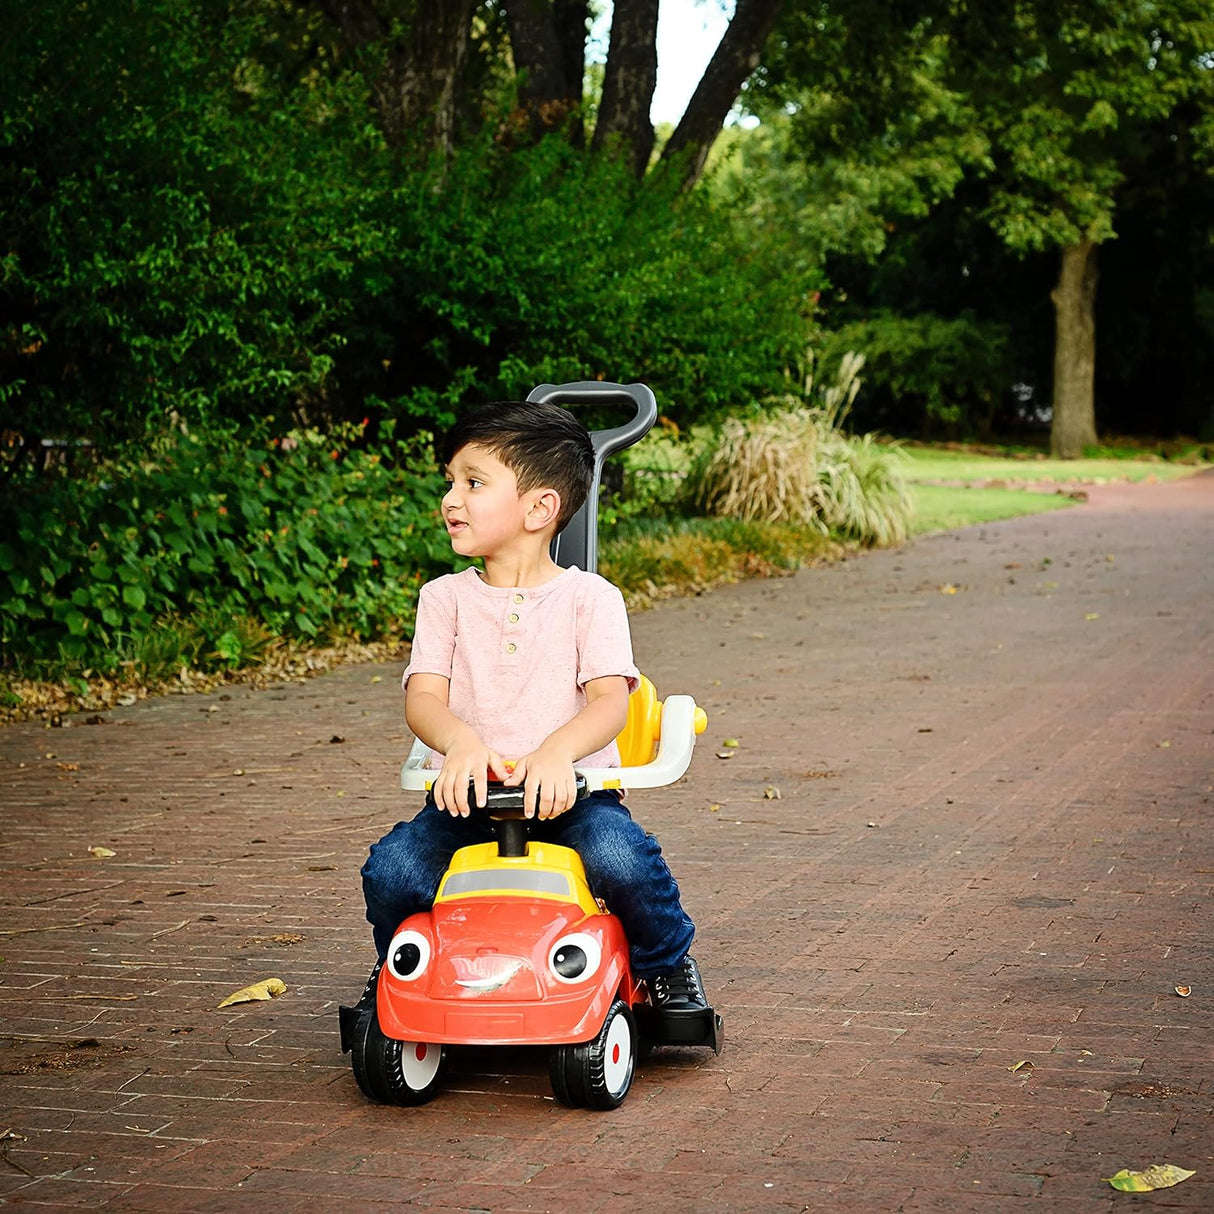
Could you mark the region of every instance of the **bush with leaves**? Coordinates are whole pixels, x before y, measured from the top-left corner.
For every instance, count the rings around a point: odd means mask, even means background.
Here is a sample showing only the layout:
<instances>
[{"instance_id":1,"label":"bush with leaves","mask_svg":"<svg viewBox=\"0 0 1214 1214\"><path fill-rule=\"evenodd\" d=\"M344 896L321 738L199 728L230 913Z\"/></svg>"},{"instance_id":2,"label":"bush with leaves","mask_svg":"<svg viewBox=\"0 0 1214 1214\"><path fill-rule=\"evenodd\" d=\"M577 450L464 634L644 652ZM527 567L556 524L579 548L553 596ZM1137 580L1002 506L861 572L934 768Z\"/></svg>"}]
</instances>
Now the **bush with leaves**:
<instances>
[{"instance_id":1,"label":"bush with leaves","mask_svg":"<svg viewBox=\"0 0 1214 1214\"><path fill-rule=\"evenodd\" d=\"M167 0L141 5L87 5L51 0L15 11L0 52L0 189L7 200L0 217L0 388L9 432L32 442L44 437L86 438L110 450L121 440L146 441L175 419L196 425L279 414L325 399L351 304L347 283L382 256L381 231L364 214L365 177L375 178L384 157L380 139L356 119L361 86L356 77L318 73L294 83L255 69L252 53L274 42L270 9L253 6L237 12L220 0Z\"/></svg>"},{"instance_id":2,"label":"bush with leaves","mask_svg":"<svg viewBox=\"0 0 1214 1214\"><path fill-rule=\"evenodd\" d=\"M678 198L673 181L639 184L608 158L594 158L558 137L516 148L490 120L480 136L437 164L390 151L369 117L367 84L352 64L308 55L310 17L304 7L232 4L230 0L164 0L140 5L88 5L52 0L17 12L0 50L0 186L8 202L0 217L0 393L9 433L27 441L86 438L112 452L117 442L148 443L177 421L206 426L278 418L280 426L396 417L408 428L439 429L468 401L524 394L538 382L589 378L644 379L680 420L773 391L775 372L803 339L803 265L789 248L776 249L707 197Z\"/></svg>"},{"instance_id":3,"label":"bush with leaves","mask_svg":"<svg viewBox=\"0 0 1214 1214\"><path fill-rule=\"evenodd\" d=\"M822 334L822 364L835 365L851 351L862 353L865 361L865 383L855 407L866 423L897 432L956 437L989 433L992 419L1010 391L1015 376L1010 331L1003 322L982 320L970 311L952 319L928 311L914 316L879 310L865 319Z\"/></svg>"},{"instance_id":4,"label":"bush with leaves","mask_svg":"<svg viewBox=\"0 0 1214 1214\"><path fill-rule=\"evenodd\" d=\"M414 173L374 204L390 250L372 275L351 284L361 289L335 373L344 391L375 399L377 408L430 427L442 426L466 401L523 396L538 383L593 379L646 382L655 390L664 413L682 426L779 389L780 370L805 341L802 263L782 248L774 249L706 195L678 199L670 182L637 183L610 159L596 160L554 136L535 146L505 150L486 136L483 143L456 151L439 179Z\"/></svg>"},{"instance_id":5,"label":"bush with leaves","mask_svg":"<svg viewBox=\"0 0 1214 1214\"><path fill-rule=\"evenodd\" d=\"M29 674L87 668L108 673L128 661L148 665L157 646L181 645L181 621L189 621L192 651L181 656L215 666L246 664L269 637L370 639L405 635L411 624L420 583L453 565L449 545L434 521L442 481L418 444L390 452L402 467L389 467L380 453L353 446L357 432L338 438L309 433L247 443L237 434L175 437L150 458L106 465L85 481L54 478L0 504L0 584L0 649L5 667Z\"/></svg>"}]
</instances>

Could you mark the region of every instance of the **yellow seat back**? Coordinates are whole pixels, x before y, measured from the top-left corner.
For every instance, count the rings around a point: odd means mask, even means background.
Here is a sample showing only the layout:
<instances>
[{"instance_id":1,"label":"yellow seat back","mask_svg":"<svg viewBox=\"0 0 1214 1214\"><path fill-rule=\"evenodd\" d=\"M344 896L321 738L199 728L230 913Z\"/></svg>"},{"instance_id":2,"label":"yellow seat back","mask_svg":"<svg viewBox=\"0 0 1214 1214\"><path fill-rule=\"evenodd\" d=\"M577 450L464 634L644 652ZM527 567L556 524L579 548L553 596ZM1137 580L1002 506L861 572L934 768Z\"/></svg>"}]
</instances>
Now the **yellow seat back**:
<instances>
[{"instance_id":1,"label":"yellow seat back","mask_svg":"<svg viewBox=\"0 0 1214 1214\"><path fill-rule=\"evenodd\" d=\"M632 693L629 700L629 710L626 725L617 738L622 766L639 766L649 763L656 754L661 722L661 706L654 684L642 674L637 690Z\"/></svg>"},{"instance_id":2,"label":"yellow seat back","mask_svg":"<svg viewBox=\"0 0 1214 1214\"><path fill-rule=\"evenodd\" d=\"M641 766L650 762L656 757L661 730L662 702L658 699L656 689L650 680L642 675L637 690L630 695L627 723L617 738L622 767ZM696 708L695 732L700 735L706 727L707 717L702 709Z\"/></svg>"}]
</instances>

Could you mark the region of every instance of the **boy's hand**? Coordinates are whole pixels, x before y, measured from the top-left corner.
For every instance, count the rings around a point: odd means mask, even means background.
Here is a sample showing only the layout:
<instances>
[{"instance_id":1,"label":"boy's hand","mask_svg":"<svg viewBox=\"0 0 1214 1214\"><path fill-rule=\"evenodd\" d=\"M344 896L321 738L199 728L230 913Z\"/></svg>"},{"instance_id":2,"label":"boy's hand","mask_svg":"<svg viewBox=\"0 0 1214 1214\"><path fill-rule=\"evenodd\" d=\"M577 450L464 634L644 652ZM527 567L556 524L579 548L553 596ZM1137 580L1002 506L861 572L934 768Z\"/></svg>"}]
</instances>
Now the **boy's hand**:
<instances>
[{"instance_id":1,"label":"boy's hand","mask_svg":"<svg viewBox=\"0 0 1214 1214\"><path fill-rule=\"evenodd\" d=\"M500 755L486 746L469 730L448 749L441 770L431 789L436 806L454 816L467 817L470 812L469 791L470 783L474 788L476 804L482 805L486 802L489 772L497 779L506 775L506 763Z\"/></svg>"},{"instance_id":2,"label":"boy's hand","mask_svg":"<svg viewBox=\"0 0 1214 1214\"><path fill-rule=\"evenodd\" d=\"M576 778L572 760L567 753L545 745L515 761L512 772L502 781L506 787L524 786L524 812L526 817L553 818L567 811L576 801Z\"/></svg>"}]
</instances>

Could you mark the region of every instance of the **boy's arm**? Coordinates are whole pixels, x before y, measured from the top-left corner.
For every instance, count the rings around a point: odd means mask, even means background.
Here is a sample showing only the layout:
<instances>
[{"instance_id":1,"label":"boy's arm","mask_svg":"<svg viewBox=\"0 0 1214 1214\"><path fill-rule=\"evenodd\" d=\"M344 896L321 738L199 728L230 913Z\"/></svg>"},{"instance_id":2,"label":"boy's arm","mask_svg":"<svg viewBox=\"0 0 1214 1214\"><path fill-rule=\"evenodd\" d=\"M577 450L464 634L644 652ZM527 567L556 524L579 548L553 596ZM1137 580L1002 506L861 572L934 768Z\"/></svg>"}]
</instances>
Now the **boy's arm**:
<instances>
[{"instance_id":1,"label":"boy's arm","mask_svg":"<svg viewBox=\"0 0 1214 1214\"><path fill-rule=\"evenodd\" d=\"M437 807L455 815L467 817L470 811L468 795L469 781L474 783L477 804L485 804L489 770L499 777L506 774L503 758L483 743L473 730L448 708L450 681L443 676L418 672L410 677L405 689L405 718L410 729L424 744L444 755L443 766L431 790Z\"/></svg>"},{"instance_id":2,"label":"boy's arm","mask_svg":"<svg viewBox=\"0 0 1214 1214\"><path fill-rule=\"evenodd\" d=\"M587 703L577 715L546 738L536 750L518 760L512 772L503 782L507 786L525 785L525 812L529 818L537 813L540 818L554 817L570 808L577 797L573 763L605 747L623 730L627 720L629 695L627 678L613 675L589 680L584 687Z\"/></svg>"}]
</instances>

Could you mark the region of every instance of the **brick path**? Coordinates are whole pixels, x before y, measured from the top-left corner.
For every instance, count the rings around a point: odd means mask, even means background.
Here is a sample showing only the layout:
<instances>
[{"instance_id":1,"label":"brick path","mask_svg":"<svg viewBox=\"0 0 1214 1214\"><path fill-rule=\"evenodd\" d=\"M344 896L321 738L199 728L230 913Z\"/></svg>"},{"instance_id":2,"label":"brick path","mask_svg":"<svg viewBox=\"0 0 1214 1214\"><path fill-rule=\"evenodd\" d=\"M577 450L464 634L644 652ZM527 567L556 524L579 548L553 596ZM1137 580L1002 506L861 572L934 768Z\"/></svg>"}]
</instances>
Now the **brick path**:
<instances>
[{"instance_id":1,"label":"brick path","mask_svg":"<svg viewBox=\"0 0 1214 1214\"><path fill-rule=\"evenodd\" d=\"M56 731L25 724L0 731L0 1024L0 1199L16 1207L228 1211L267 1201L276 1211L417 1206L432 1211L900 1211L1099 1211L1125 1205L1214 1210L1214 934L1210 910L1214 760L1214 476L1165 485L1101 488L1074 510L938 537L773 583L748 583L635 616L637 656L662 689L693 691L710 712L710 730L684 783L634 797L633 810L658 832L701 931L696 951L728 1031L723 1055L661 1052L644 1066L624 1107L611 1114L566 1111L551 1100L543 1057L524 1050L465 1054L439 1099L418 1111L369 1105L337 1050L335 1007L359 991L371 957L355 875L368 843L407 809L394 777L406 744L393 668L361 666L277 691L159 699ZM1140 1198L1115 1193L1099 1178L1165 1160L1198 1171L1179 1187ZM226 993L271 975L289 986L279 1000L215 1010ZM725 737L739 741L733 758L716 758Z\"/></svg>"}]
</instances>

